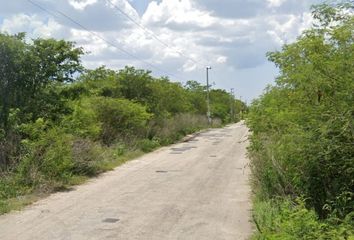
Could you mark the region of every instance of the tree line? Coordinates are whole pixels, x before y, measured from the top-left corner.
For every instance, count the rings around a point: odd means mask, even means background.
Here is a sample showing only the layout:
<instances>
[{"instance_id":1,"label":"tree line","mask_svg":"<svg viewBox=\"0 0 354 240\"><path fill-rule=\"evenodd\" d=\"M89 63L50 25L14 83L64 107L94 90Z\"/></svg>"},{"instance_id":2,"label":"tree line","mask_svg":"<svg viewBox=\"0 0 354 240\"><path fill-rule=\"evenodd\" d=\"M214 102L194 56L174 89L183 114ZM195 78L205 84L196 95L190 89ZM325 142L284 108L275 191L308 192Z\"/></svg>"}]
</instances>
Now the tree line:
<instances>
[{"instance_id":1,"label":"tree line","mask_svg":"<svg viewBox=\"0 0 354 240\"><path fill-rule=\"evenodd\" d=\"M248 117L248 122L253 134L251 141L250 152L256 193L254 216L259 232L255 239L353 239L354 219L354 115L354 31L353 2L346 1L335 4L321 4L313 7L314 26L307 30L293 43L284 45L280 51L268 53L268 58L281 70L274 86L269 86L261 97L252 103Z\"/></svg>"}]
</instances>

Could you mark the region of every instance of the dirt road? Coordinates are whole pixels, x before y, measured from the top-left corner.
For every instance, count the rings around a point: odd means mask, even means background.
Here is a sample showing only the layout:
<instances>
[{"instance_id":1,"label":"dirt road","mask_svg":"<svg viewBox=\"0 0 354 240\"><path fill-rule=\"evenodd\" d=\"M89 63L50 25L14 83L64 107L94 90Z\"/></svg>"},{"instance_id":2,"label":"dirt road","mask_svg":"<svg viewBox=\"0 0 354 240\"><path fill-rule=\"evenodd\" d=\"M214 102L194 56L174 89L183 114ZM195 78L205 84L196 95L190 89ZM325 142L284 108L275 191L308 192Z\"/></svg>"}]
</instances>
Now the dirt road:
<instances>
[{"instance_id":1,"label":"dirt road","mask_svg":"<svg viewBox=\"0 0 354 240\"><path fill-rule=\"evenodd\" d=\"M0 217L0 240L52 240L61 239L69 240L118 239L165 240L169 239L192 240L203 239L207 240L230 239L237 240L248 239L251 232L250 213L250 188L248 184L249 171L246 151L248 128L242 124L238 123L222 129L215 129L202 133L190 141L163 148L124 165L68 192L57 193L32 205L20 212L14 212Z\"/></svg>"}]
</instances>

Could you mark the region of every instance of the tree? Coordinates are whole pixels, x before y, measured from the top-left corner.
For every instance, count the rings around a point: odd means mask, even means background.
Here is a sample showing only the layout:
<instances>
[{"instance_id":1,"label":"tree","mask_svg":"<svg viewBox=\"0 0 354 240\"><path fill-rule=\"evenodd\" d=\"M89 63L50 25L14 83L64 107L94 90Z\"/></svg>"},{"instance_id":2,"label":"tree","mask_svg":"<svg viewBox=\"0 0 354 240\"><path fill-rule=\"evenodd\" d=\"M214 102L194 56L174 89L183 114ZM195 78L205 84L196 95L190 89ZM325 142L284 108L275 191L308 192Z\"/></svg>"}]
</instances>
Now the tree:
<instances>
[{"instance_id":1,"label":"tree","mask_svg":"<svg viewBox=\"0 0 354 240\"><path fill-rule=\"evenodd\" d=\"M80 62L80 57L83 52L81 48L75 48L73 43L61 40L59 41L52 39L36 39L31 43L25 42L25 34L9 35L0 33L0 132L2 136L0 139L0 164L8 165L10 157L16 155L19 149L21 137L15 131L16 125L20 125L23 122L30 121L34 122L38 117L45 117L54 121L59 119L61 114L65 114L68 110L65 105L65 101L61 98L58 85L73 81L74 74L82 69Z\"/></svg>"},{"instance_id":2,"label":"tree","mask_svg":"<svg viewBox=\"0 0 354 240\"><path fill-rule=\"evenodd\" d=\"M210 91L211 107L211 112L213 117L216 117L220 119L225 123L230 121L230 109L231 105L230 103L231 95L224 90L219 89L215 90L214 89Z\"/></svg>"},{"instance_id":3,"label":"tree","mask_svg":"<svg viewBox=\"0 0 354 240\"><path fill-rule=\"evenodd\" d=\"M1 94L0 105L1 109L0 116L0 127L7 131L9 112L12 105L20 100L20 95L15 93L18 88L22 88L20 75L21 71L21 67L23 62L23 53L26 47L23 41L24 35L19 35L11 36L0 34L0 96Z\"/></svg>"},{"instance_id":4,"label":"tree","mask_svg":"<svg viewBox=\"0 0 354 240\"><path fill-rule=\"evenodd\" d=\"M323 218L332 213L342 218L353 210L354 200L353 188L354 162L353 134L354 130L353 118L354 114L353 96L354 88L354 17L350 12L354 5L349 3L332 6L323 4L313 7L313 14L316 23L313 28L304 32L295 43L283 46L283 50L267 54L269 58L280 70L280 75L276 81L276 86L268 88L267 92L258 100L253 103L250 118L250 122L255 135L252 147L253 153L256 157L254 164L255 175L259 177L260 184L270 195L287 194L294 196L304 195L307 199L308 206L314 207L317 213Z\"/></svg>"},{"instance_id":5,"label":"tree","mask_svg":"<svg viewBox=\"0 0 354 240\"><path fill-rule=\"evenodd\" d=\"M191 80L186 83L185 87L187 91L188 95L189 102L192 104L193 111L198 114L205 115L206 115L207 110L206 95L206 86L201 85L201 84L196 81Z\"/></svg>"},{"instance_id":6,"label":"tree","mask_svg":"<svg viewBox=\"0 0 354 240\"><path fill-rule=\"evenodd\" d=\"M53 84L71 82L75 73L82 70L80 63L80 57L83 53L82 48L75 48L73 43L61 40L47 39L36 39L31 43L26 43L24 34L13 35L0 34L0 67L0 86L1 100L0 105L2 110L0 116L0 125L7 133L8 127L8 121L9 113L11 108L17 108L27 114L31 113L31 118L36 119L42 113L41 108L37 101L44 92L47 87Z\"/></svg>"},{"instance_id":7,"label":"tree","mask_svg":"<svg viewBox=\"0 0 354 240\"><path fill-rule=\"evenodd\" d=\"M124 98L146 104L148 101L147 97L152 95L152 91L149 85L152 81L151 72L140 69L137 70L133 67L126 67L119 71L118 75L119 81L121 85L121 91Z\"/></svg>"}]
</instances>

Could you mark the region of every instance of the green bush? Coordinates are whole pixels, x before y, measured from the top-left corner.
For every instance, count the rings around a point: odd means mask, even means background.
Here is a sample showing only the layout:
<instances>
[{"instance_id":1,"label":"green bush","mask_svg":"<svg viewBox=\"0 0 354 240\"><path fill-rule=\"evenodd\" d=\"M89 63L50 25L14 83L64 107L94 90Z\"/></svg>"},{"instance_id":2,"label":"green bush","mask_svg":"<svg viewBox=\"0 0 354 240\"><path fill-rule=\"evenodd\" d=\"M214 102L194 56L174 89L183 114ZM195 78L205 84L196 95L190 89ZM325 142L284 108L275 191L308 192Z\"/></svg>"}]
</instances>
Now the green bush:
<instances>
[{"instance_id":1,"label":"green bush","mask_svg":"<svg viewBox=\"0 0 354 240\"><path fill-rule=\"evenodd\" d=\"M22 184L30 186L36 186L41 184L50 185L49 183L53 182L60 186L67 183L72 175L72 169L74 166L72 155L72 145L74 139L72 135L65 133L62 129L52 128L42 133L38 140L32 141L28 141L22 142L27 153L19 164L17 169L18 175Z\"/></svg>"},{"instance_id":2,"label":"green bush","mask_svg":"<svg viewBox=\"0 0 354 240\"><path fill-rule=\"evenodd\" d=\"M147 113L145 107L137 103L135 103L125 99L121 99L107 98L99 97L101 98L94 98L91 100L91 104L94 109L97 113L98 121L102 123L102 127L101 138L104 143L109 144L120 139L128 141L135 137L144 136L146 133L146 127L147 121L151 118L151 114Z\"/></svg>"},{"instance_id":3,"label":"green bush","mask_svg":"<svg viewBox=\"0 0 354 240\"><path fill-rule=\"evenodd\" d=\"M122 156L123 155L127 152L128 148L128 147L125 143L119 142L117 143L113 146L112 146L114 153L112 154L116 157Z\"/></svg>"},{"instance_id":4,"label":"green bush","mask_svg":"<svg viewBox=\"0 0 354 240\"><path fill-rule=\"evenodd\" d=\"M17 180L12 173L7 175L4 175L0 176L0 200L14 197L18 196L20 194L24 194L29 190L22 186L16 181Z\"/></svg>"},{"instance_id":5,"label":"green bush","mask_svg":"<svg viewBox=\"0 0 354 240\"><path fill-rule=\"evenodd\" d=\"M253 217L257 228L257 232L252 239L259 240L296 240L300 239L307 240L343 240L354 239L353 220L354 215L350 214L343 220L338 222L338 219L330 218L326 220L320 220L315 212L316 211L306 209L304 201L298 199L295 203L288 200L281 199L264 201L258 199L254 202L253 211ZM336 220L336 224L332 223Z\"/></svg>"},{"instance_id":6,"label":"green bush","mask_svg":"<svg viewBox=\"0 0 354 240\"><path fill-rule=\"evenodd\" d=\"M160 146L160 144L157 140L153 139L152 140L148 139L143 139L138 142L138 145L139 149L140 149L144 152L150 152L154 150L155 149Z\"/></svg>"},{"instance_id":7,"label":"green bush","mask_svg":"<svg viewBox=\"0 0 354 240\"><path fill-rule=\"evenodd\" d=\"M89 138L93 140L99 140L108 145L118 141L133 141L137 138L142 138L145 134L146 124L152 115L146 112L146 108L139 104L125 99L119 99L107 97L85 97L72 103L73 113L66 118L63 122L63 126L67 129L67 132L83 138Z\"/></svg>"},{"instance_id":8,"label":"green bush","mask_svg":"<svg viewBox=\"0 0 354 240\"><path fill-rule=\"evenodd\" d=\"M67 132L83 138L89 138L94 140L98 140L102 131L102 123L98 121L98 116L92 104L92 99L86 97L79 100L71 102L71 106L73 110L72 114L67 116L62 123L63 127L67 129Z\"/></svg>"}]
</instances>

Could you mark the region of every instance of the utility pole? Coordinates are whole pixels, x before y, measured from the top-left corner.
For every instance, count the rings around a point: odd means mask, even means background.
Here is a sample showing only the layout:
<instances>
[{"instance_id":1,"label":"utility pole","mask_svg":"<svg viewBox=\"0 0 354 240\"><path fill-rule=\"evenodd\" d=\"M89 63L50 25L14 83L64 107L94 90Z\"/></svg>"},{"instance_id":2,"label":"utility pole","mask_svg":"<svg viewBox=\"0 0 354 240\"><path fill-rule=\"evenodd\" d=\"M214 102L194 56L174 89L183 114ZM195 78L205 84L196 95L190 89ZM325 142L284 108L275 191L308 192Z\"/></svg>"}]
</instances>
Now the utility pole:
<instances>
[{"instance_id":1,"label":"utility pole","mask_svg":"<svg viewBox=\"0 0 354 240\"><path fill-rule=\"evenodd\" d=\"M230 93L230 121L233 122L234 122L234 88L231 88Z\"/></svg>"},{"instance_id":2,"label":"utility pole","mask_svg":"<svg viewBox=\"0 0 354 240\"><path fill-rule=\"evenodd\" d=\"M210 105L209 90L209 72L208 72L211 68L212 67L208 66L206 68L206 74L207 90L207 113L208 123L211 124L211 118Z\"/></svg>"}]
</instances>

